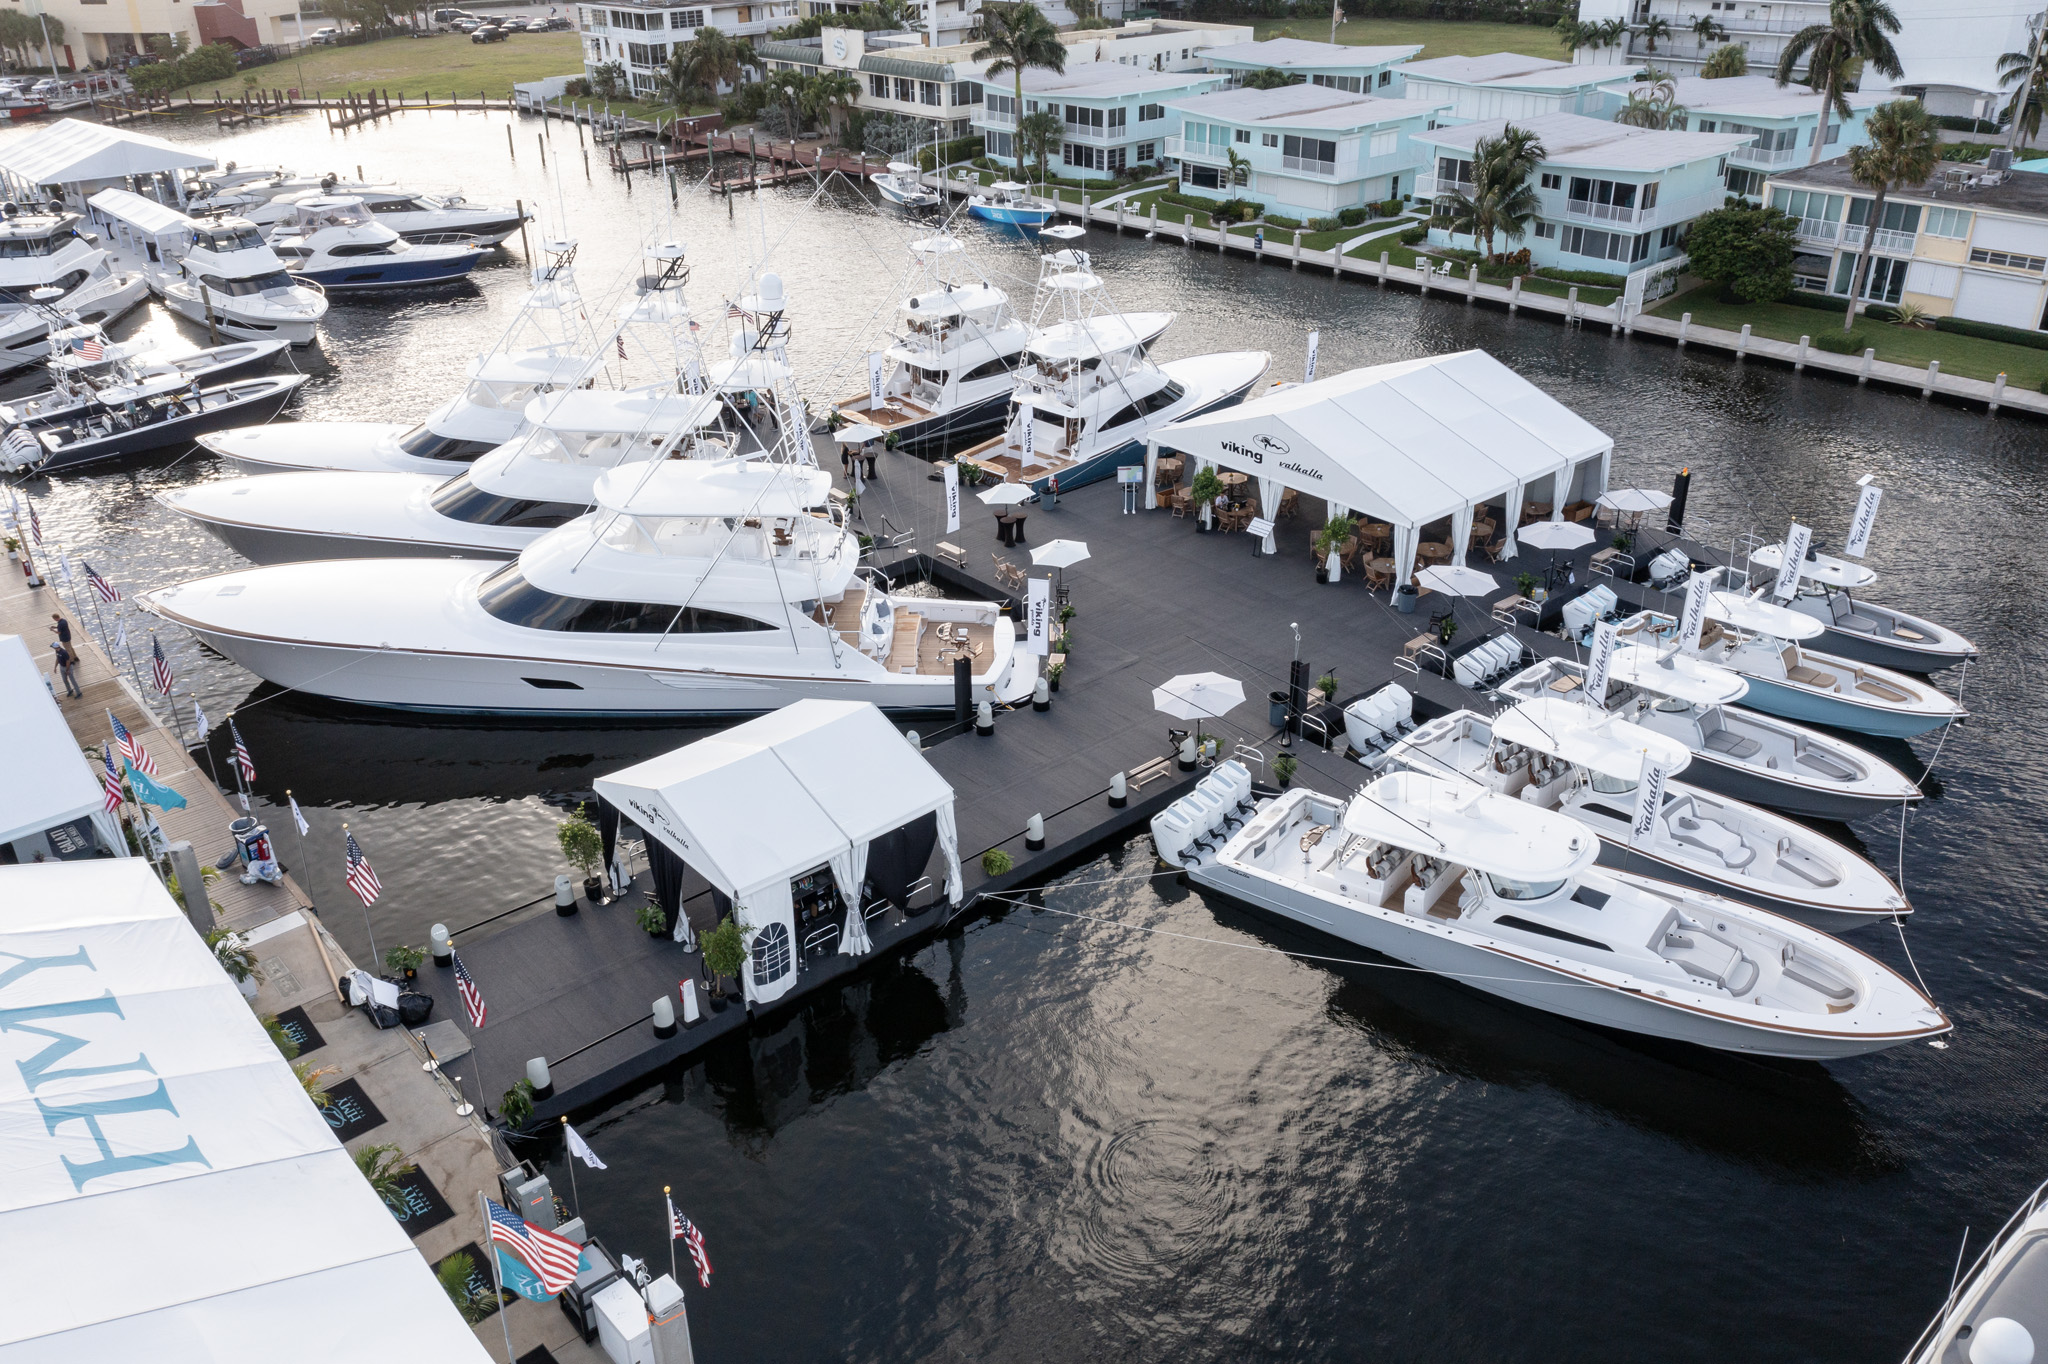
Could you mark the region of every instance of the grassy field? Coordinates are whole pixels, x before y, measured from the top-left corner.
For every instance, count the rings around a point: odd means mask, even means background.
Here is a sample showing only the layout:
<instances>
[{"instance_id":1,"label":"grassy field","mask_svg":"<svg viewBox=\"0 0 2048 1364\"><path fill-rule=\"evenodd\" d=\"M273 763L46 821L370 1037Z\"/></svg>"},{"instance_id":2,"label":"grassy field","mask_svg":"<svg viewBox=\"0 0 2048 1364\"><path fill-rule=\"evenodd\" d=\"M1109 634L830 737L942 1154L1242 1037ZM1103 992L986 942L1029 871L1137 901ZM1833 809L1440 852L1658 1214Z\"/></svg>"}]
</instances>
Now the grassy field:
<instances>
[{"instance_id":1,"label":"grassy field","mask_svg":"<svg viewBox=\"0 0 2048 1364\"><path fill-rule=\"evenodd\" d=\"M1568 54L1550 28L1533 25L1387 18L1347 20L1338 27L1337 42L1356 45L1381 45L1424 44L1420 59L1459 55L1478 55L1504 51L1569 60ZM1322 42L1331 40L1328 20L1295 19L1284 21L1265 21L1254 24L1256 39L1286 36Z\"/></svg>"},{"instance_id":2,"label":"grassy field","mask_svg":"<svg viewBox=\"0 0 2048 1364\"><path fill-rule=\"evenodd\" d=\"M1875 348L1878 359L1922 368L1938 358L1943 373L1989 381L2003 371L2013 386L2037 390L2048 380L2048 351L1929 329L1907 327L1864 319L1857 324L1866 344ZM1695 323L1738 332L1748 322L1754 335L1795 343L1801 335L1839 334L1842 320L1838 314L1790 304L1726 304L1719 301L1715 286L1705 286L1666 301L1651 311L1674 320L1689 311Z\"/></svg>"},{"instance_id":3,"label":"grassy field","mask_svg":"<svg viewBox=\"0 0 2048 1364\"><path fill-rule=\"evenodd\" d=\"M465 34L450 34L418 39L396 38L358 45L309 49L299 56L251 71L263 89L297 87L310 96L315 90L328 96L386 90L393 96L448 95L507 97L513 83L582 71L581 38L574 32L527 35L515 34L496 44L473 44ZM241 82L239 77L199 83L173 93L203 99L218 89L223 96L240 93Z\"/></svg>"}]
</instances>

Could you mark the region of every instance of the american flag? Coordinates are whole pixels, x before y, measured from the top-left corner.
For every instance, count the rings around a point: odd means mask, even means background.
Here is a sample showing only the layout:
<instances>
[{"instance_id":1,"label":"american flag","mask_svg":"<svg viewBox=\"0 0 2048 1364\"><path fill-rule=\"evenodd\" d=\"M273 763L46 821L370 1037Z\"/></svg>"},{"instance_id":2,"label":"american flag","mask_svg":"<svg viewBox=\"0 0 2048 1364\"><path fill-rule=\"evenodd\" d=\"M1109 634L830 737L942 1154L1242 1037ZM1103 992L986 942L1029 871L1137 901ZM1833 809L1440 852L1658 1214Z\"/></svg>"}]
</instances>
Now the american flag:
<instances>
[{"instance_id":1,"label":"american flag","mask_svg":"<svg viewBox=\"0 0 2048 1364\"><path fill-rule=\"evenodd\" d=\"M151 631L153 683L157 692L168 697L172 692L174 684L174 677L160 642Z\"/></svg>"},{"instance_id":2,"label":"american flag","mask_svg":"<svg viewBox=\"0 0 2048 1364\"><path fill-rule=\"evenodd\" d=\"M108 715L115 744L129 764L146 775L154 777L159 776L159 770L141 743L135 739L122 722L109 710Z\"/></svg>"},{"instance_id":3,"label":"american flag","mask_svg":"<svg viewBox=\"0 0 2048 1364\"><path fill-rule=\"evenodd\" d=\"M671 1199L668 1204L671 1238L684 1241L700 1280L700 1286L708 1288L713 1270L701 1231L686 1217L675 1208Z\"/></svg>"},{"instance_id":4,"label":"american flag","mask_svg":"<svg viewBox=\"0 0 2048 1364\"><path fill-rule=\"evenodd\" d=\"M618 357L623 360L627 358L627 353L626 346L623 335L615 336L615 341Z\"/></svg>"},{"instance_id":5,"label":"american flag","mask_svg":"<svg viewBox=\"0 0 2048 1364\"><path fill-rule=\"evenodd\" d=\"M479 989L456 953L451 949L450 955L459 994L462 999L472 1025L475 1029L481 1029L486 1023L487 1007Z\"/></svg>"},{"instance_id":6,"label":"american flag","mask_svg":"<svg viewBox=\"0 0 2048 1364\"><path fill-rule=\"evenodd\" d=\"M102 601L111 604L122 600L122 595L118 588L95 570L88 561L81 560L87 576L89 584Z\"/></svg>"},{"instance_id":7,"label":"american flag","mask_svg":"<svg viewBox=\"0 0 2048 1364\"><path fill-rule=\"evenodd\" d=\"M41 445L34 434L25 428L17 427L0 442L0 449L15 463L26 463L38 460L42 453Z\"/></svg>"},{"instance_id":8,"label":"american flag","mask_svg":"<svg viewBox=\"0 0 2048 1364\"><path fill-rule=\"evenodd\" d=\"M100 777L104 792L103 808L110 812L118 810L123 802L124 798L121 780L113 761L111 746L103 743L102 752L104 767Z\"/></svg>"},{"instance_id":9,"label":"american flag","mask_svg":"<svg viewBox=\"0 0 2048 1364\"><path fill-rule=\"evenodd\" d=\"M582 1247L557 1233L530 1224L513 1212L486 1198L492 1240L505 1246L536 1273L548 1293L558 1293L575 1281L581 1263Z\"/></svg>"},{"instance_id":10,"label":"american flag","mask_svg":"<svg viewBox=\"0 0 2048 1364\"><path fill-rule=\"evenodd\" d=\"M98 362L104 358L104 347L100 339L96 337L89 337L77 343L75 348L80 356L87 361Z\"/></svg>"},{"instance_id":11,"label":"american flag","mask_svg":"<svg viewBox=\"0 0 2048 1364\"><path fill-rule=\"evenodd\" d=\"M365 906L373 904L381 895L381 885L371 865L362 852L351 831L345 832L346 846L346 867L345 880Z\"/></svg>"},{"instance_id":12,"label":"american flag","mask_svg":"<svg viewBox=\"0 0 2048 1364\"><path fill-rule=\"evenodd\" d=\"M43 536L40 525L40 518L31 499L28 510L30 530L34 541L37 545L43 544Z\"/></svg>"},{"instance_id":13,"label":"american flag","mask_svg":"<svg viewBox=\"0 0 2048 1364\"><path fill-rule=\"evenodd\" d=\"M743 309L736 303L729 303L727 314L728 319L739 320L751 322L753 318L752 314Z\"/></svg>"},{"instance_id":14,"label":"american flag","mask_svg":"<svg viewBox=\"0 0 2048 1364\"><path fill-rule=\"evenodd\" d=\"M232 760L246 782L253 784L257 775L249 751L230 715L229 720L232 743ZM374 887L374 874L371 878Z\"/></svg>"}]
</instances>

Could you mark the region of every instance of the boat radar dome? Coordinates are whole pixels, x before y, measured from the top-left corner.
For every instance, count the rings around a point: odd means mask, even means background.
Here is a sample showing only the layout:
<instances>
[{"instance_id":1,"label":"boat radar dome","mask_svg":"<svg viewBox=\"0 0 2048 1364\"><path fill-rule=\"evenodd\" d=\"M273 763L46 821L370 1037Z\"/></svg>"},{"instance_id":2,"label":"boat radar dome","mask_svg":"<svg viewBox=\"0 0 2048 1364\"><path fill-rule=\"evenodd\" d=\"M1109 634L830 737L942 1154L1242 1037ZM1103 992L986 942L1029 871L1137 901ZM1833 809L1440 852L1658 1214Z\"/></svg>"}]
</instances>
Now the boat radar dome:
<instances>
[{"instance_id":1,"label":"boat radar dome","mask_svg":"<svg viewBox=\"0 0 2048 1364\"><path fill-rule=\"evenodd\" d=\"M2008 1317L1993 1317L1979 1325L1969 1345L1970 1364L2031 1364L2036 1354L2032 1336L2022 1324Z\"/></svg>"},{"instance_id":2,"label":"boat radar dome","mask_svg":"<svg viewBox=\"0 0 2048 1364\"><path fill-rule=\"evenodd\" d=\"M759 284L758 297L765 311L778 312L782 311L786 301L783 281L774 273L763 274Z\"/></svg>"},{"instance_id":3,"label":"boat radar dome","mask_svg":"<svg viewBox=\"0 0 2048 1364\"><path fill-rule=\"evenodd\" d=\"M5 217L11 219L19 215L20 209L18 204L10 200L0 205L0 214L4 214Z\"/></svg>"}]
</instances>

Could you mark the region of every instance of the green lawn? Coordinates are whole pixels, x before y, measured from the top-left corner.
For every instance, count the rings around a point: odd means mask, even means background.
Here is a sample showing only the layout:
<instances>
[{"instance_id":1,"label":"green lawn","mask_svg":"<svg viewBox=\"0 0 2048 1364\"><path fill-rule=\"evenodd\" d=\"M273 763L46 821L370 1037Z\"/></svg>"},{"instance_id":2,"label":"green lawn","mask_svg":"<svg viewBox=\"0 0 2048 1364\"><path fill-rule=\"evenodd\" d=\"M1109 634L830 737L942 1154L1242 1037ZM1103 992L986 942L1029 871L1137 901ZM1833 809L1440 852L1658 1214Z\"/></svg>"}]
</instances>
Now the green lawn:
<instances>
[{"instance_id":1,"label":"green lawn","mask_svg":"<svg viewBox=\"0 0 2048 1364\"><path fill-rule=\"evenodd\" d=\"M2003 371L2012 386L2038 390L2048 379L2048 351L1957 334L1863 319L1857 327L1882 360L1923 368L1937 358L1944 373L1990 381ZM1695 323L1738 332L1748 322L1754 335L1796 343L1801 335L1818 336L1841 331L1840 315L1790 304L1727 304L1719 301L1716 288L1710 285L1679 295L1650 310L1657 315L1675 320L1689 311Z\"/></svg>"},{"instance_id":2,"label":"green lawn","mask_svg":"<svg viewBox=\"0 0 2048 1364\"><path fill-rule=\"evenodd\" d=\"M529 35L516 33L495 44L473 44L467 35L457 33L421 38L396 38L358 45L307 49L298 56L250 71L262 89L296 87L309 96L316 91L328 96L388 91L391 96L458 95L473 97L482 92L493 98L508 97L513 83L582 72L581 36L573 32ZM238 95L242 87L239 76L227 80L201 82L173 93L197 98Z\"/></svg>"},{"instance_id":3,"label":"green lawn","mask_svg":"<svg viewBox=\"0 0 2048 1364\"><path fill-rule=\"evenodd\" d=\"M1569 60L1569 55L1547 26L1421 19L1370 18L1344 21L1338 28L1337 41L1344 44L1379 45L1424 44L1420 59L1459 55L1480 55L1503 51ZM1255 23L1256 39L1286 36L1322 42L1331 40L1328 20L1298 19Z\"/></svg>"}]
</instances>

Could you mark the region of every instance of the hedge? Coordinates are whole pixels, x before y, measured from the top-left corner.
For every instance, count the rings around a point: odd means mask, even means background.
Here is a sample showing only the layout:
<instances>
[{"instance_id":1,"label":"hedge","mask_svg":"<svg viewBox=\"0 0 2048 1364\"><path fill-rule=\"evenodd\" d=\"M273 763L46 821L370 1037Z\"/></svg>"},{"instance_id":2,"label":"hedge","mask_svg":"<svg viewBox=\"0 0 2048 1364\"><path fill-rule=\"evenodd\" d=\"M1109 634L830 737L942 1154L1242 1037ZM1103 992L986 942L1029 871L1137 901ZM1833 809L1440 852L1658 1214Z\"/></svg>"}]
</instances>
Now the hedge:
<instances>
[{"instance_id":1,"label":"hedge","mask_svg":"<svg viewBox=\"0 0 2048 1364\"><path fill-rule=\"evenodd\" d=\"M1576 284L1615 289L1626 289L1626 279L1621 275L1592 271L1563 270L1541 266L1530 272L1540 277L1570 284Z\"/></svg>"},{"instance_id":2,"label":"hedge","mask_svg":"<svg viewBox=\"0 0 2048 1364\"><path fill-rule=\"evenodd\" d=\"M1367 219L1369 215L1367 209L1360 207L1351 207L1340 210L1337 217L1342 226L1349 227L1362 225Z\"/></svg>"},{"instance_id":3,"label":"hedge","mask_svg":"<svg viewBox=\"0 0 2048 1364\"><path fill-rule=\"evenodd\" d=\"M1990 121L1959 116L1936 116L1935 121L1940 127L1949 130L1976 133L1995 134L2000 131L1999 125Z\"/></svg>"},{"instance_id":4,"label":"hedge","mask_svg":"<svg viewBox=\"0 0 2048 1364\"><path fill-rule=\"evenodd\" d=\"M2048 350L2048 333L1950 317L1945 317L1934 320L1934 329L1988 340L2020 345L2036 349Z\"/></svg>"},{"instance_id":5,"label":"hedge","mask_svg":"<svg viewBox=\"0 0 2048 1364\"><path fill-rule=\"evenodd\" d=\"M1827 333L1814 338L1812 344L1821 350L1836 354L1859 355L1869 346L1862 331L1853 331L1848 333Z\"/></svg>"},{"instance_id":6,"label":"hedge","mask_svg":"<svg viewBox=\"0 0 2048 1364\"><path fill-rule=\"evenodd\" d=\"M1303 225L1300 220L1294 218L1270 214L1265 214L1264 221L1266 225L1283 230L1291 231L1299 228Z\"/></svg>"},{"instance_id":7,"label":"hedge","mask_svg":"<svg viewBox=\"0 0 2048 1364\"><path fill-rule=\"evenodd\" d=\"M1315 232L1335 231L1348 225L1339 217L1319 217L1308 219L1307 224L1308 229Z\"/></svg>"},{"instance_id":8,"label":"hedge","mask_svg":"<svg viewBox=\"0 0 2048 1364\"><path fill-rule=\"evenodd\" d=\"M1846 311L1848 300L1801 290L1794 290L1777 301L1795 306L1840 314Z\"/></svg>"},{"instance_id":9,"label":"hedge","mask_svg":"<svg viewBox=\"0 0 2048 1364\"><path fill-rule=\"evenodd\" d=\"M1399 238L1401 244L1412 247L1426 241L1429 229L1425 226L1419 226L1402 232Z\"/></svg>"},{"instance_id":10,"label":"hedge","mask_svg":"<svg viewBox=\"0 0 2048 1364\"><path fill-rule=\"evenodd\" d=\"M957 139L941 145L937 149L928 148L918 153L918 164L921 170L929 172L941 165L949 165L962 161L972 160L981 156L983 149L983 140L979 135Z\"/></svg>"}]
</instances>

